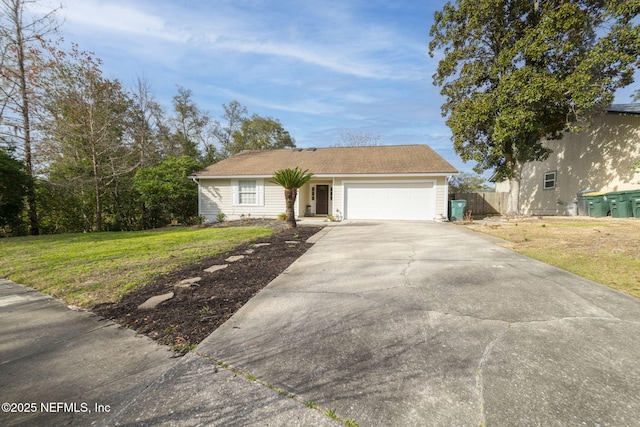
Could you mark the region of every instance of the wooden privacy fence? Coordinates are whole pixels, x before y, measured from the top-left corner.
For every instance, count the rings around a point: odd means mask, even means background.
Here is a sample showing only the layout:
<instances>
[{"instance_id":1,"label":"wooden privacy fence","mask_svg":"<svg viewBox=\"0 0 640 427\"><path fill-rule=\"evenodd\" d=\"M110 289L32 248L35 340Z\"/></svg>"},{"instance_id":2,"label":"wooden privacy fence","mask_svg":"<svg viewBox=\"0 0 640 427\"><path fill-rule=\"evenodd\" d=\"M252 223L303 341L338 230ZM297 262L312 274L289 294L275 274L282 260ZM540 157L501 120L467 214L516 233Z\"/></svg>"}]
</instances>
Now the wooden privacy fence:
<instances>
[{"instance_id":1,"label":"wooden privacy fence","mask_svg":"<svg viewBox=\"0 0 640 427\"><path fill-rule=\"evenodd\" d=\"M473 216L480 215L505 214L507 208L508 196L508 192L481 192L477 193L455 193L449 194L449 200L466 200L467 202L466 211L471 211Z\"/></svg>"}]
</instances>

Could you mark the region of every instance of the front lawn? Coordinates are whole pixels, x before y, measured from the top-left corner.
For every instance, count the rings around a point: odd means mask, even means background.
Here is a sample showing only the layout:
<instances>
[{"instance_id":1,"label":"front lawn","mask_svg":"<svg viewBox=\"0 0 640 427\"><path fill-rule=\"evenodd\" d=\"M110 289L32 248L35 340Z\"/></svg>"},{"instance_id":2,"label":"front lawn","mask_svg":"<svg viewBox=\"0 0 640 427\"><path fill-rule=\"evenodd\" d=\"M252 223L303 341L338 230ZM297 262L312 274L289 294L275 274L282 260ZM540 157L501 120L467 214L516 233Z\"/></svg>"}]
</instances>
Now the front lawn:
<instances>
[{"instance_id":1,"label":"front lawn","mask_svg":"<svg viewBox=\"0 0 640 427\"><path fill-rule=\"evenodd\" d=\"M229 251L239 244L272 234L272 228L253 226L249 227L206 228L178 228L162 230L131 232L115 232L54 235L31 237L21 237L0 239L0 276L39 290L73 305L88 307L98 304L117 301L123 294L160 274L169 272L179 266L196 262L205 257L211 257L223 252Z\"/></svg>"},{"instance_id":2,"label":"front lawn","mask_svg":"<svg viewBox=\"0 0 640 427\"><path fill-rule=\"evenodd\" d=\"M640 219L624 219L604 218L600 219L580 218L560 218L546 217L540 220L510 221L486 225L474 224L468 225L469 228L507 240L504 246L530 257L558 267L636 297L640 297Z\"/></svg>"}]
</instances>

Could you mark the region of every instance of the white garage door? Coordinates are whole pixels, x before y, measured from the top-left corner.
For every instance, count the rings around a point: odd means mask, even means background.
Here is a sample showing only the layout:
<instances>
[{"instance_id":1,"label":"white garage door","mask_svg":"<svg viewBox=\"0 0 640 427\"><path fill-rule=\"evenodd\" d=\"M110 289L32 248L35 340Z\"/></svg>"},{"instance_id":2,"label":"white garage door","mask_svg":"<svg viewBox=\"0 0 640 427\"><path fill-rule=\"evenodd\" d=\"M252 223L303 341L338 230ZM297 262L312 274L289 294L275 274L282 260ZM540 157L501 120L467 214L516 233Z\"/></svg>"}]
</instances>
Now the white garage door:
<instances>
[{"instance_id":1,"label":"white garage door","mask_svg":"<svg viewBox=\"0 0 640 427\"><path fill-rule=\"evenodd\" d=\"M418 181L414 182L360 183L345 183L344 189L345 193L345 219L369 219L392 220L433 220L435 216L435 188L433 182Z\"/></svg>"}]
</instances>

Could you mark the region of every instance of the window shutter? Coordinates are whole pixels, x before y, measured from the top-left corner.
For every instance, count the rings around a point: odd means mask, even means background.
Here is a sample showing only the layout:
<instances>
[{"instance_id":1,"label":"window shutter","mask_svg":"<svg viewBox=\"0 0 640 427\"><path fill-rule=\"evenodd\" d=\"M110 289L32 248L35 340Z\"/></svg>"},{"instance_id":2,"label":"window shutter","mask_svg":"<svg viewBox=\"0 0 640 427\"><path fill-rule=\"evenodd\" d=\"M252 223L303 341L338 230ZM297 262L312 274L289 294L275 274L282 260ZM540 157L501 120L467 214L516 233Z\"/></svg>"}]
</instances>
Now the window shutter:
<instances>
[{"instance_id":1,"label":"window shutter","mask_svg":"<svg viewBox=\"0 0 640 427\"><path fill-rule=\"evenodd\" d=\"M232 180L232 205L239 205L239 187L238 180Z\"/></svg>"},{"instance_id":2,"label":"window shutter","mask_svg":"<svg viewBox=\"0 0 640 427\"><path fill-rule=\"evenodd\" d=\"M260 206L264 206L264 181L263 179L260 179L256 180L256 193L257 204Z\"/></svg>"}]
</instances>

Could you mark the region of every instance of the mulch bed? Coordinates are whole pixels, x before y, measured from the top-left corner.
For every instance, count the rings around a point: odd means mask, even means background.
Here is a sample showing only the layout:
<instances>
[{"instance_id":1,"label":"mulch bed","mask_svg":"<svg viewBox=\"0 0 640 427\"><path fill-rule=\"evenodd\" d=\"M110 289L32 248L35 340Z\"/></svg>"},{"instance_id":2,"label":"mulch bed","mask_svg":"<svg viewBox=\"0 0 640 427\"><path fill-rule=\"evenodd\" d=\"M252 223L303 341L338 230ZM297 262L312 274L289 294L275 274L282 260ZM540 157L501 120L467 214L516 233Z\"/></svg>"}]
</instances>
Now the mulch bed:
<instances>
[{"instance_id":1,"label":"mulch bed","mask_svg":"<svg viewBox=\"0 0 640 427\"><path fill-rule=\"evenodd\" d=\"M204 259L199 264L184 266L170 273L158 277L152 282L126 294L118 303L97 305L92 311L125 327L133 329L171 347L179 353L186 353L220 326L250 299L281 273L313 245L305 241L323 227L309 226L286 229L275 225L274 234L242 245L229 252ZM137 307L151 297L164 294L174 292L174 297L149 310L141 310ZM201 276L201 280L187 288L175 287L182 280ZM203 269L220 264L230 264L224 269L209 273ZM226 263L225 259L234 255L246 255L242 260ZM270 245L255 247L259 243L270 243ZM238 225L226 222L225 226ZM246 254L251 248L254 253ZM299 243L285 243L295 240Z\"/></svg>"}]
</instances>

